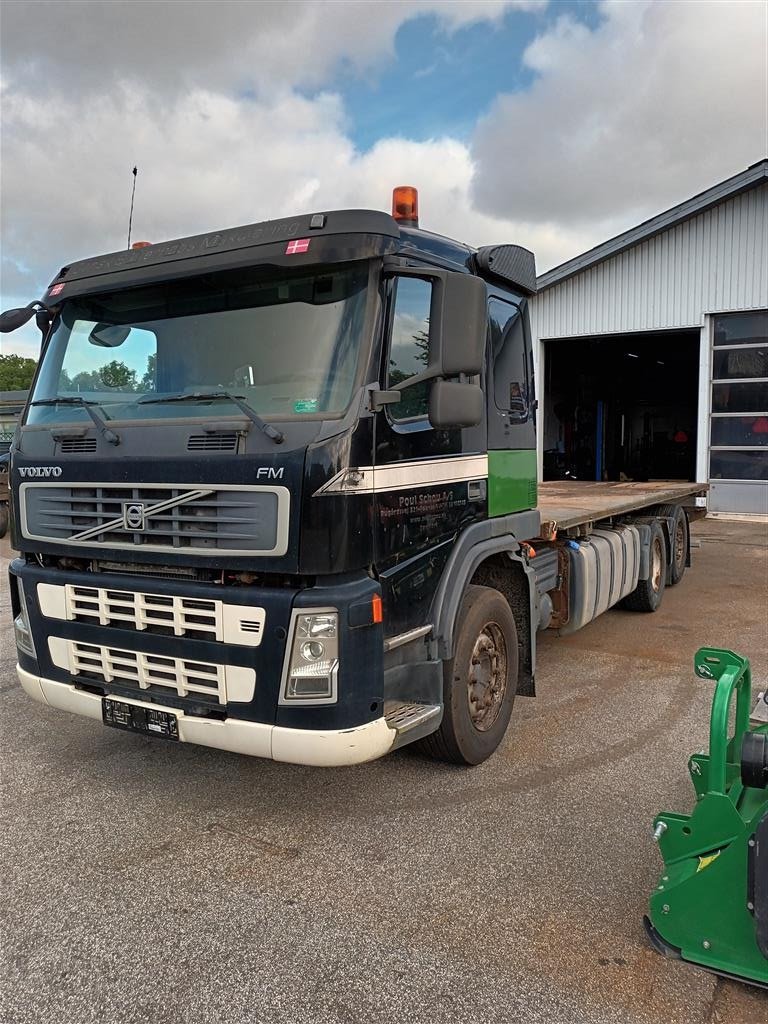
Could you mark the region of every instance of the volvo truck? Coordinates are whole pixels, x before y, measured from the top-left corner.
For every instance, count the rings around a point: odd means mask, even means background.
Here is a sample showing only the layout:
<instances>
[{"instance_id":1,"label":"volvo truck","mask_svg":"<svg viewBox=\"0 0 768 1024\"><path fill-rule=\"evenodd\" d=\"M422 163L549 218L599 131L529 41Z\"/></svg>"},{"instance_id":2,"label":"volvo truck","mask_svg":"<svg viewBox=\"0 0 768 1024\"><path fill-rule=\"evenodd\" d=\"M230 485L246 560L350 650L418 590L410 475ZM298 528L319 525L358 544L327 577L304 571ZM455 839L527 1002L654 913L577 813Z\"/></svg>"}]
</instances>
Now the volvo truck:
<instances>
[{"instance_id":1,"label":"volvo truck","mask_svg":"<svg viewBox=\"0 0 768 1024\"><path fill-rule=\"evenodd\" d=\"M528 307L537 285L533 254L515 244L474 247L419 229L415 190L396 189L391 215L366 209L318 212L128 249L62 266L40 300L0 317L3 332L34 318L43 335L41 361L10 455L12 560L10 582L21 686L35 701L121 730L299 764L333 766L365 762L414 741L437 759L474 766L492 754L505 735L516 696L534 696L538 631L572 632L617 603L646 613L657 609L667 583L677 583L689 561L688 520L701 484L537 484L534 370Z\"/></svg>"}]
</instances>

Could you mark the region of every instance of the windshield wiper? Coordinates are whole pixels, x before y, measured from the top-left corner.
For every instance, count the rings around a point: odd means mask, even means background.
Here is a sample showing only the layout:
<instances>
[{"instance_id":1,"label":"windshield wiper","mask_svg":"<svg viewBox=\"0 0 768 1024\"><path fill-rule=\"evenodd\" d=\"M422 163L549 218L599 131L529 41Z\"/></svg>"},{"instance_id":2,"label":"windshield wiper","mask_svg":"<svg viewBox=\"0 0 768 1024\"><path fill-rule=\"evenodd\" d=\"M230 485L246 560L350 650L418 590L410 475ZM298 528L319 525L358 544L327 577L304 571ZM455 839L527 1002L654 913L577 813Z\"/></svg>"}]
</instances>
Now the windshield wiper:
<instances>
[{"instance_id":1,"label":"windshield wiper","mask_svg":"<svg viewBox=\"0 0 768 1024\"><path fill-rule=\"evenodd\" d=\"M229 399L262 431L277 444L283 443L284 437L283 433L263 420L253 408L244 400L243 396L238 396L224 390L218 390L211 392L185 392L162 397L158 396L140 399L137 404L150 404L166 402L178 402L202 400Z\"/></svg>"},{"instance_id":2,"label":"windshield wiper","mask_svg":"<svg viewBox=\"0 0 768 1024\"><path fill-rule=\"evenodd\" d=\"M120 438L118 434L111 430L103 419L99 416L94 407L100 408L98 403L84 399L79 396L63 396L53 398L39 399L31 402L30 406L53 406L61 404L77 405L83 407L107 442L114 445L120 445Z\"/></svg>"}]
</instances>

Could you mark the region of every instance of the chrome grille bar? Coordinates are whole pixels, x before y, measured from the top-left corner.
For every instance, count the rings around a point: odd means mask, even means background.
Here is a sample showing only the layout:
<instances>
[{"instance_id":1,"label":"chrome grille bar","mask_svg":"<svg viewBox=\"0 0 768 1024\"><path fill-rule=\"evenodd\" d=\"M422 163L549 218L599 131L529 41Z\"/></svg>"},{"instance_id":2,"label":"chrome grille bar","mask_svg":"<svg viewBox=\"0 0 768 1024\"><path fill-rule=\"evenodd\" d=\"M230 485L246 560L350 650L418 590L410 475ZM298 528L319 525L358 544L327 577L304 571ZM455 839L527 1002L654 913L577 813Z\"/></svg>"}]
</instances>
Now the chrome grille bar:
<instances>
[{"instance_id":1,"label":"chrome grille bar","mask_svg":"<svg viewBox=\"0 0 768 1024\"><path fill-rule=\"evenodd\" d=\"M149 550L174 550L205 553L218 550L241 554L284 554L287 549L290 494L284 486L241 485L227 484L193 488L171 484L126 484L97 483L65 485L24 481L20 488L22 534L31 540L47 540L78 546L121 548L143 547ZM127 518L129 506L138 506L138 514L132 523Z\"/></svg>"}]
</instances>

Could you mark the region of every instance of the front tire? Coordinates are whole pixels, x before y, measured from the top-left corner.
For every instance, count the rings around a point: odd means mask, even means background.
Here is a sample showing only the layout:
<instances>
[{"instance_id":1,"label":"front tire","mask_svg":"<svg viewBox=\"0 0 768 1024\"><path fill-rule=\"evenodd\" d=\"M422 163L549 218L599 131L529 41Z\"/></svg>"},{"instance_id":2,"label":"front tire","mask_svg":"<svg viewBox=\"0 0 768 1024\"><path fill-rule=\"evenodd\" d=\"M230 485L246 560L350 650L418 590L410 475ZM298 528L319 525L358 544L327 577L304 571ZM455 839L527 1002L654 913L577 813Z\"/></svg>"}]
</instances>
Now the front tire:
<instances>
[{"instance_id":1,"label":"front tire","mask_svg":"<svg viewBox=\"0 0 768 1024\"><path fill-rule=\"evenodd\" d=\"M454 657L443 664L443 688L444 714L439 730L421 741L420 748L434 758L456 764L477 765L489 758L501 743L510 719L517 687L518 671L518 642L515 621L508 603L500 592L488 587L468 586L458 617Z\"/></svg>"}]
</instances>

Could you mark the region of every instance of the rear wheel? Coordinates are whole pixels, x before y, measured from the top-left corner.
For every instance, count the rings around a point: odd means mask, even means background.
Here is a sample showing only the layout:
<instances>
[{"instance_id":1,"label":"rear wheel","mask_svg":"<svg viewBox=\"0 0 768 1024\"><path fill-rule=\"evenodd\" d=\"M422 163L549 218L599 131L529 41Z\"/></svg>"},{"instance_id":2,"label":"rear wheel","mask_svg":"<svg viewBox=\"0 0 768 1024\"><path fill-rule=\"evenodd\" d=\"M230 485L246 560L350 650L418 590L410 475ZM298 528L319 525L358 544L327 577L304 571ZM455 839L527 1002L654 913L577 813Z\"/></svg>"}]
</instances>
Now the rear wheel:
<instances>
[{"instance_id":1,"label":"rear wheel","mask_svg":"<svg viewBox=\"0 0 768 1024\"><path fill-rule=\"evenodd\" d=\"M677 584L682 578L685 571L688 552L688 545L689 527L687 515L682 507L677 505L662 505L655 510L655 514L670 520L670 544L668 582L672 585Z\"/></svg>"},{"instance_id":2,"label":"rear wheel","mask_svg":"<svg viewBox=\"0 0 768 1024\"><path fill-rule=\"evenodd\" d=\"M510 606L500 592L489 587L469 586L459 612L454 657L443 665L443 686L444 716L439 730L419 742L420 749L437 759L459 764L476 765L487 759L498 747L506 731L511 715L518 679L518 651L517 632Z\"/></svg>"},{"instance_id":3,"label":"rear wheel","mask_svg":"<svg viewBox=\"0 0 768 1024\"><path fill-rule=\"evenodd\" d=\"M639 581L636 589L624 599L623 606L629 610L645 612L655 612L661 603L666 583L667 565L666 543L660 523L655 519L651 525L649 574L647 579Z\"/></svg>"}]
</instances>

